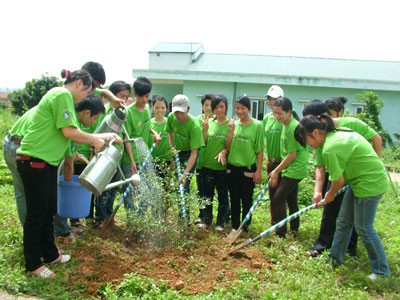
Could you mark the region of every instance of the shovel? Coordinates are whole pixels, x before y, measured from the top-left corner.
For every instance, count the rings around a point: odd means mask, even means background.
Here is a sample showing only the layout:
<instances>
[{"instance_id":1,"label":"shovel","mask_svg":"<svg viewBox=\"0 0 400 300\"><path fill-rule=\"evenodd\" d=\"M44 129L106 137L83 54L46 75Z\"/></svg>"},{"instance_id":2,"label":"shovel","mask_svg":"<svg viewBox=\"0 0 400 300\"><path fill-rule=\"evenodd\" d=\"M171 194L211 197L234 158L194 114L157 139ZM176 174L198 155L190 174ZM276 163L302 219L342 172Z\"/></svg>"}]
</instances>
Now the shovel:
<instances>
[{"instance_id":1,"label":"shovel","mask_svg":"<svg viewBox=\"0 0 400 300\"><path fill-rule=\"evenodd\" d=\"M141 165L137 174L134 174L131 178L125 179L125 181L130 182L128 186L125 190L122 196L117 205L114 209L112 214L105 220L103 224L103 228L107 228L113 223L112 221L127 195L133 190L132 182L134 183L138 181L136 180L135 182L134 178L138 179L139 184L140 182L140 178L139 174L140 170L142 170L148 162L149 159L152 152L155 147L155 143L153 143L151 148L150 149ZM121 174L123 174L122 171Z\"/></svg>"},{"instance_id":2,"label":"shovel","mask_svg":"<svg viewBox=\"0 0 400 300\"><path fill-rule=\"evenodd\" d=\"M237 230L233 229L232 230L227 237L228 241L230 244L234 243L241 234L243 232L243 228L250 218L255 209L265 193L268 189L269 185L269 180L268 180L261 192L258 196L257 198L245 217Z\"/></svg>"},{"instance_id":3,"label":"shovel","mask_svg":"<svg viewBox=\"0 0 400 300\"><path fill-rule=\"evenodd\" d=\"M255 242L282 227L294 219L298 217L308 211L317 207L317 204L312 204L293 214L281 221L274 225L270 228L264 231L257 236L249 239L240 244L229 251L228 254L232 254L241 249ZM336 196L342 193L347 189L347 185L343 187L338 191L337 192L335 196ZM322 199L318 204L318 206L322 204L325 200L326 199Z\"/></svg>"}]
</instances>

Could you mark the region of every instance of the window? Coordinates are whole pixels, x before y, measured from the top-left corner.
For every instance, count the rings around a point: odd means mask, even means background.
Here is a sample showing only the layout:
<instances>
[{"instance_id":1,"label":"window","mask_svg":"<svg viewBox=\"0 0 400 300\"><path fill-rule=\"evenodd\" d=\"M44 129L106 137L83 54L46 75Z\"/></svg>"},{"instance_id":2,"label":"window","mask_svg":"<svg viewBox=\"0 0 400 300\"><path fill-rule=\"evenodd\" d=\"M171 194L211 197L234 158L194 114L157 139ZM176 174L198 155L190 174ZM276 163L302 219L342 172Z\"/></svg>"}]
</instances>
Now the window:
<instances>
[{"instance_id":1,"label":"window","mask_svg":"<svg viewBox=\"0 0 400 300\"><path fill-rule=\"evenodd\" d=\"M354 102L350 104L353 106L354 106L353 113L357 114L363 112L365 108L365 103Z\"/></svg>"},{"instance_id":2,"label":"window","mask_svg":"<svg viewBox=\"0 0 400 300\"><path fill-rule=\"evenodd\" d=\"M312 100L303 99L299 99L301 100L297 100L301 103L302 103L302 108L303 108Z\"/></svg>"}]
</instances>

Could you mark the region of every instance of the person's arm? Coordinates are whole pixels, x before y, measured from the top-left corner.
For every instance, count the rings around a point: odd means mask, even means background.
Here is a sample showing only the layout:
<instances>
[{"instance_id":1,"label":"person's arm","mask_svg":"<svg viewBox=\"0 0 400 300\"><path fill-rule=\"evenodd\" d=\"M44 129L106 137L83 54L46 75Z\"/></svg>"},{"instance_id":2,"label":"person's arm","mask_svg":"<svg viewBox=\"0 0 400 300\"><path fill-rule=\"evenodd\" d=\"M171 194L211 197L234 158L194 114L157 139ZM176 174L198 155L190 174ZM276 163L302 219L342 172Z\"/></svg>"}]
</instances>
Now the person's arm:
<instances>
[{"instance_id":1,"label":"person's arm","mask_svg":"<svg viewBox=\"0 0 400 300\"><path fill-rule=\"evenodd\" d=\"M184 185L186 181L186 179L189 174L191 169L195 167L196 162L198 153L198 149L192 149L188 160L186 168L183 173L181 179L182 184Z\"/></svg>"},{"instance_id":2,"label":"person's arm","mask_svg":"<svg viewBox=\"0 0 400 300\"><path fill-rule=\"evenodd\" d=\"M229 153L231 146L232 142L235 128L234 120L232 119L229 124L228 127L228 135L226 143L226 149Z\"/></svg>"},{"instance_id":3,"label":"person's arm","mask_svg":"<svg viewBox=\"0 0 400 300\"><path fill-rule=\"evenodd\" d=\"M263 152L261 149L261 151L257 153L256 158L257 156L257 169L254 176L253 180L255 184L259 184L261 182L262 176L262 170L263 156Z\"/></svg>"},{"instance_id":4,"label":"person's arm","mask_svg":"<svg viewBox=\"0 0 400 300\"><path fill-rule=\"evenodd\" d=\"M131 143L127 143L125 144L124 145L124 151L128 154L130 161L131 166L131 170L132 174L136 174L137 172L137 166L133 156L132 147L130 144ZM127 139L127 136L125 136L125 139Z\"/></svg>"},{"instance_id":5,"label":"person's arm","mask_svg":"<svg viewBox=\"0 0 400 300\"><path fill-rule=\"evenodd\" d=\"M202 131L203 135L204 143L207 143L208 137L207 135L209 126L208 125L208 115L204 121L203 119L202 126Z\"/></svg>"},{"instance_id":6,"label":"person's arm","mask_svg":"<svg viewBox=\"0 0 400 300\"><path fill-rule=\"evenodd\" d=\"M172 133L170 132L168 132L168 139L170 147L171 150L174 151L174 138Z\"/></svg>"},{"instance_id":7,"label":"person's arm","mask_svg":"<svg viewBox=\"0 0 400 300\"><path fill-rule=\"evenodd\" d=\"M160 134L155 131L154 129L150 129L151 134L153 134L153 139L156 145L158 145L159 144L161 140L161 135L160 137L161 132Z\"/></svg>"},{"instance_id":8,"label":"person's arm","mask_svg":"<svg viewBox=\"0 0 400 300\"><path fill-rule=\"evenodd\" d=\"M341 176L339 179L331 182L331 185L329 189L326 193L325 195L325 199L322 205L325 205L333 201L335 197L336 192L344 185L345 181L344 176Z\"/></svg>"},{"instance_id":9,"label":"person's arm","mask_svg":"<svg viewBox=\"0 0 400 300\"><path fill-rule=\"evenodd\" d=\"M371 138L370 141L372 142L372 146L379 158L381 156L382 148L382 139L380 135L378 134L377 134Z\"/></svg>"},{"instance_id":10,"label":"person's arm","mask_svg":"<svg viewBox=\"0 0 400 300\"><path fill-rule=\"evenodd\" d=\"M268 176L270 180L270 185L271 187L275 187L277 185L279 173L280 173L288 166L294 161L297 155L297 152L290 152L292 153L288 153L282 161Z\"/></svg>"},{"instance_id":11,"label":"person's arm","mask_svg":"<svg viewBox=\"0 0 400 300\"><path fill-rule=\"evenodd\" d=\"M64 159L64 163L63 167L64 171L64 180L67 181L71 181L73 176L74 170L74 157L72 157L66 156Z\"/></svg>"},{"instance_id":12,"label":"person's arm","mask_svg":"<svg viewBox=\"0 0 400 300\"><path fill-rule=\"evenodd\" d=\"M314 194L312 203L315 204L319 202L323 197L322 193L323 187L325 180L325 167L323 166L316 166L315 173L315 181Z\"/></svg>"},{"instance_id":13,"label":"person's arm","mask_svg":"<svg viewBox=\"0 0 400 300\"><path fill-rule=\"evenodd\" d=\"M117 134L113 133L109 133L91 134L84 132L77 128L72 126L62 127L62 132L65 137L74 141L80 144L88 144L95 147L97 151L101 151L104 146L105 142L110 140L115 139L117 144L122 144L122 140Z\"/></svg>"},{"instance_id":14,"label":"person's arm","mask_svg":"<svg viewBox=\"0 0 400 300\"><path fill-rule=\"evenodd\" d=\"M117 97L110 91L106 89L99 89L99 88L96 90L100 91L101 96L105 97L113 108L118 108L126 104L124 100Z\"/></svg>"}]
</instances>

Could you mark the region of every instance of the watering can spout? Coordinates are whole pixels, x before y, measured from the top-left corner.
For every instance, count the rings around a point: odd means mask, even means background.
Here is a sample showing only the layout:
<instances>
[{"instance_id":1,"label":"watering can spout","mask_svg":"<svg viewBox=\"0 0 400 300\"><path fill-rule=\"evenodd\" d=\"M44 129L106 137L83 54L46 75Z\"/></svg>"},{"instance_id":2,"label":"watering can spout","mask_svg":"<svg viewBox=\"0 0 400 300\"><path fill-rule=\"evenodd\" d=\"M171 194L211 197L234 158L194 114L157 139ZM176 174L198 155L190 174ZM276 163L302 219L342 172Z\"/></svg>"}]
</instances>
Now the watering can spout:
<instances>
[{"instance_id":1,"label":"watering can spout","mask_svg":"<svg viewBox=\"0 0 400 300\"><path fill-rule=\"evenodd\" d=\"M106 191L122 185L130 183L135 186L137 186L140 184L141 180L139 174L135 174L130 177L124 180L122 180L108 184L105 188L104 191Z\"/></svg>"}]
</instances>

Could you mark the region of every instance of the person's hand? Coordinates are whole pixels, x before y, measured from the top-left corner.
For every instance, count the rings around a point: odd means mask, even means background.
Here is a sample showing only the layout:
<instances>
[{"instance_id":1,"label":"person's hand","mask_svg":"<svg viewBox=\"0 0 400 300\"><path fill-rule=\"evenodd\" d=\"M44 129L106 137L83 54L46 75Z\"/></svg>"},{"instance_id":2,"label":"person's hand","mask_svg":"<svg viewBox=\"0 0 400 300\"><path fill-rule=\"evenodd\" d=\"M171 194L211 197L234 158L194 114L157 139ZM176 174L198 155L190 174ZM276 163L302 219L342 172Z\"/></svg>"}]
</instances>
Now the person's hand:
<instances>
[{"instance_id":1,"label":"person's hand","mask_svg":"<svg viewBox=\"0 0 400 300\"><path fill-rule=\"evenodd\" d=\"M274 171L273 171L269 173L268 177L270 181L270 185L272 188L276 187L278 183L278 179L279 173L278 173Z\"/></svg>"},{"instance_id":2,"label":"person's hand","mask_svg":"<svg viewBox=\"0 0 400 300\"><path fill-rule=\"evenodd\" d=\"M261 170L260 172L256 171L253 178L253 182L256 184L262 183L261 182L262 177L261 174Z\"/></svg>"},{"instance_id":3,"label":"person's hand","mask_svg":"<svg viewBox=\"0 0 400 300\"><path fill-rule=\"evenodd\" d=\"M125 100L122 99L117 97L113 97L109 102L111 107L115 108L119 108L123 106L125 106Z\"/></svg>"},{"instance_id":4,"label":"person's hand","mask_svg":"<svg viewBox=\"0 0 400 300\"><path fill-rule=\"evenodd\" d=\"M206 132L207 132L209 127L208 123L209 119L209 118L208 114L205 119L204 119L202 123L203 131Z\"/></svg>"},{"instance_id":5,"label":"person's hand","mask_svg":"<svg viewBox=\"0 0 400 300\"><path fill-rule=\"evenodd\" d=\"M135 162L131 162L131 171L132 175L137 173L137 166Z\"/></svg>"},{"instance_id":6,"label":"person's hand","mask_svg":"<svg viewBox=\"0 0 400 300\"><path fill-rule=\"evenodd\" d=\"M94 147L97 152L98 152L102 151L105 145L106 145L106 141L103 139L95 135L92 135L90 142L90 145Z\"/></svg>"},{"instance_id":7,"label":"person's hand","mask_svg":"<svg viewBox=\"0 0 400 300\"><path fill-rule=\"evenodd\" d=\"M76 161L87 164L89 163L89 161L84 155L77 152L76 151L75 159Z\"/></svg>"},{"instance_id":8,"label":"person's hand","mask_svg":"<svg viewBox=\"0 0 400 300\"><path fill-rule=\"evenodd\" d=\"M222 150L221 150L215 158L220 163L224 166L226 165L226 155L227 151L224 149Z\"/></svg>"},{"instance_id":9,"label":"person's hand","mask_svg":"<svg viewBox=\"0 0 400 300\"><path fill-rule=\"evenodd\" d=\"M235 129L235 121L234 119L230 119L230 121L228 125L228 129L230 134L234 134L233 133Z\"/></svg>"},{"instance_id":10,"label":"person's hand","mask_svg":"<svg viewBox=\"0 0 400 300\"><path fill-rule=\"evenodd\" d=\"M312 203L314 204L318 204L318 201L319 203L322 199L322 193L320 192L315 192L313 198Z\"/></svg>"},{"instance_id":11,"label":"person's hand","mask_svg":"<svg viewBox=\"0 0 400 300\"><path fill-rule=\"evenodd\" d=\"M159 133L154 133L153 138L155 144L158 145L161 141L161 132Z\"/></svg>"}]
</instances>

